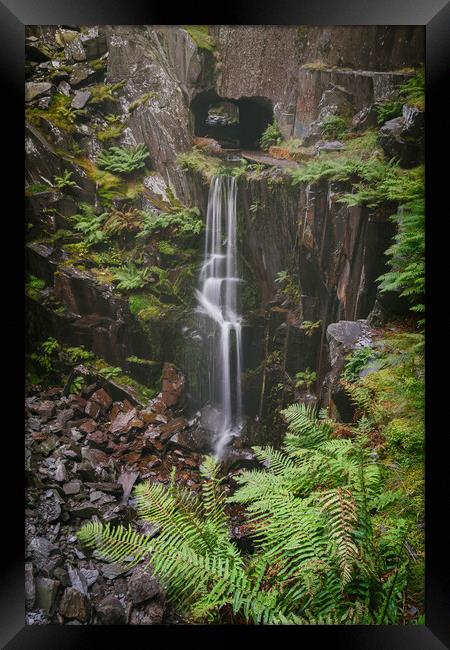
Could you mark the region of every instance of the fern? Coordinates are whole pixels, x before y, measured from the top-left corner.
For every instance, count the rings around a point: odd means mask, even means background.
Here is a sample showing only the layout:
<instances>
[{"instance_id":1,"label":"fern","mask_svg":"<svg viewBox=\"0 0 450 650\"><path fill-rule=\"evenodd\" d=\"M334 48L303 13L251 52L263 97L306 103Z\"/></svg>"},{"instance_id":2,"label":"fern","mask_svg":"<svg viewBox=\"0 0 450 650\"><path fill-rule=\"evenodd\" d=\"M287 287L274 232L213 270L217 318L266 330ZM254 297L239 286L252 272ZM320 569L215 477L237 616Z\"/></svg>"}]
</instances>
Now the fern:
<instances>
[{"instance_id":1,"label":"fern","mask_svg":"<svg viewBox=\"0 0 450 650\"><path fill-rule=\"evenodd\" d=\"M119 147L114 146L102 151L97 158L97 162L98 166L110 172L128 174L136 170L144 167L149 154L147 147L142 143L133 148Z\"/></svg>"}]
</instances>

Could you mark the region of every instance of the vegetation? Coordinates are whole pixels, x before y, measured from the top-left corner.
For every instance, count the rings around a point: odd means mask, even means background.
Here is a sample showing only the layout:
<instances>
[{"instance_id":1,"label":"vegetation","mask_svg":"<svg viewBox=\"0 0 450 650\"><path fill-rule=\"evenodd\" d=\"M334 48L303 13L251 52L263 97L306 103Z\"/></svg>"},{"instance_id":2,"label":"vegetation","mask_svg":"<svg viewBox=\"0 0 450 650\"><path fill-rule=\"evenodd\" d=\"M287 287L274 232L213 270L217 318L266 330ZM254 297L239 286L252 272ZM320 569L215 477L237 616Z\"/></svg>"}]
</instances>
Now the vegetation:
<instances>
[{"instance_id":1,"label":"vegetation","mask_svg":"<svg viewBox=\"0 0 450 650\"><path fill-rule=\"evenodd\" d=\"M110 101L114 102L118 101L116 96L116 92L124 86L125 82L123 81L117 83L111 84L107 84L103 83L88 87L91 93L90 104L98 104L106 101Z\"/></svg>"},{"instance_id":2,"label":"vegetation","mask_svg":"<svg viewBox=\"0 0 450 650\"><path fill-rule=\"evenodd\" d=\"M332 139L338 139L342 137L346 132L348 127L347 122L344 118L336 115L329 115L324 118L322 125L322 134L325 138Z\"/></svg>"},{"instance_id":3,"label":"vegetation","mask_svg":"<svg viewBox=\"0 0 450 650\"><path fill-rule=\"evenodd\" d=\"M144 167L149 154L147 147L142 143L133 148L119 147L113 146L108 149L101 152L97 158L97 162L98 166L110 172L125 174L130 174L136 170Z\"/></svg>"},{"instance_id":4,"label":"vegetation","mask_svg":"<svg viewBox=\"0 0 450 650\"><path fill-rule=\"evenodd\" d=\"M108 561L127 561L128 568L145 560L162 581L169 598L185 615L188 621L222 622L226 619L236 622L316 624L376 624L397 623L401 616L408 561L403 550L408 528L406 520L384 517L384 527L375 527L376 518L396 495L383 493L379 467L367 447L368 433L365 419L353 428L354 439L332 439L332 425L326 420L318 420L310 408L294 405L283 412L290 426L281 450L255 448L257 456L267 469L247 471L236 477L238 491L227 502L246 505L255 554L243 555L231 540L225 509L225 497L219 463L210 457L205 458L202 468L202 499L172 482L168 489L156 483L142 483L134 489L139 518L159 527L159 536L151 538L121 526L114 529L108 524L89 522L78 533L83 546L95 548Z\"/></svg>"},{"instance_id":5,"label":"vegetation","mask_svg":"<svg viewBox=\"0 0 450 650\"><path fill-rule=\"evenodd\" d=\"M267 151L273 145L279 145L282 140L282 135L277 124L275 120L270 124L269 124L263 132L260 139L260 145L262 150Z\"/></svg>"},{"instance_id":6,"label":"vegetation","mask_svg":"<svg viewBox=\"0 0 450 650\"><path fill-rule=\"evenodd\" d=\"M395 242L386 252L389 257L388 263L391 268L389 272L381 276L379 280L382 291L396 291L410 300L412 311L422 313L426 310L423 302L425 287L424 264L425 244L425 204L423 199L412 202L400 207L398 212L391 218L398 226Z\"/></svg>"},{"instance_id":7,"label":"vegetation","mask_svg":"<svg viewBox=\"0 0 450 650\"><path fill-rule=\"evenodd\" d=\"M209 29L207 25L185 25L184 28L189 34L196 44L200 49L204 49L208 51L213 51L215 47L214 41L212 37L209 33Z\"/></svg>"},{"instance_id":8,"label":"vegetation","mask_svg":"<svg viewBox=\"0 0 450 650\"><path fill-rule=\"evenodd\" d=\"M312 371L309 367L304 371L300 371L296 373L295 380L296 378L295 385L296 388L304 388L309 389L315 383L317 379L317 375L315 371Z\"/></svg>"},{"instance_id":9,"label":"vegetation","mask_svg":"<svg viewBox=\"0 0 450 650\"><path fill-rule=\"evenodd\" d=\"M73 216L73 220L75 221L75 229L82 233L84 242L88 246L92 246L103 242L107 239L107 234L102 227L107 217L107 212L97 214L93 207L84 203L80 205L80 213Z\"/></svg>"}]
</instances>

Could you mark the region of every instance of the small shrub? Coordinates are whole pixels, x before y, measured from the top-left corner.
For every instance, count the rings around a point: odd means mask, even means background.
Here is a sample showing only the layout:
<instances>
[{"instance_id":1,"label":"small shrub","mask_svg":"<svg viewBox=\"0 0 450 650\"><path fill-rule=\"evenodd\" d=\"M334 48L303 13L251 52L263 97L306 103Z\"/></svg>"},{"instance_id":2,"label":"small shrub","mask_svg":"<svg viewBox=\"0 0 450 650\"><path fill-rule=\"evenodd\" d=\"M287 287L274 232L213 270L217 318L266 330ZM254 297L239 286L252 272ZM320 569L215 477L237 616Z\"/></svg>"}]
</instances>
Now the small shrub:
<instances>
[{"instance_id":1,"label":"small shrub","mask_svg":"<svg viewBox=\"0 0 450 650\"><path fill-rule=\"evenodd\" d=\"M277 124L275 120L270 124L268 125L262 134L260 140L260 145L262 150L267 151L273 145L279 145L282 140L282 135Z\"/></svg>"},{"instance_id":2,"label":"small shrub","mask_svg":"<svg viewBox=\"0 0 450 650\"><path fill-rule=\"evenodd\" d=\"M129 263L121 268L114 268L112 271L114 278L117 283L117 288L123 290L127 291L142 288L147 284L149 272L148 269L138 269L133 263Z\"/></svg>"},{"instance_id":3,"label":"small shrub","mask_svg":"<svg viewBox=\"0 0 450 650\"><path fill-rule=\"evenodd\" d=\"M321 129L322 135L326 138L333 139L339 139L346 133L347 129L347 123L345 119L339 116L333 115L329 115L324 118Z\"/></svg>"},{"instance_id":4,"label":"small shrub","mask_svg":"<svg viewBox=\"0 0 450 650\"><path fill-rule=\"evenodd\" d=\"M376 355L373 349L369 346L365 346L360 348L355 349L349 356L344 369L343 376L344 380L348 382L354 382L358 380L361 370L369 364L369 362L375 359Z\"/></svg>"},{"instance_id":5,"label":"small shrub","mask_svg":"<svg viewBox=\"0 0 450 650\"><path fill-rule=\"evenodd\" d=\"M304 388L309 389L313 383L317 380L317 375L315 371L312 371L309 367L304 371L300 371L296 373L295 380L295 387L298 389Z\"/></svg>"},{"instance_id":6,"label":"small shrub","mask_svg":"<svg viewBox=\"0 0 450 650\"><path fill-rule=\"evenodd\" d=\"M54 186L58 188L58 189L62 189L66 187L71 187L76 186L76 181L71 180L72 172L68 171L69 170L64 170L62 176L55 175L53 181Z\"/></svg>"},{"instance_id":7,"label":"small shrub","mask_svg":"<svg viewBox=\"0 0 450 650\"><path fill-rule=\"evenodd\" d=\"M107 233L102 228L108 213L97 214L92 206L84 203L79 206L82 213L73 215L73 219L75 222L75 229L81 232L85 243L88 246L92 246L104 242L107 237Z\"/></svg>"}]
</instances>

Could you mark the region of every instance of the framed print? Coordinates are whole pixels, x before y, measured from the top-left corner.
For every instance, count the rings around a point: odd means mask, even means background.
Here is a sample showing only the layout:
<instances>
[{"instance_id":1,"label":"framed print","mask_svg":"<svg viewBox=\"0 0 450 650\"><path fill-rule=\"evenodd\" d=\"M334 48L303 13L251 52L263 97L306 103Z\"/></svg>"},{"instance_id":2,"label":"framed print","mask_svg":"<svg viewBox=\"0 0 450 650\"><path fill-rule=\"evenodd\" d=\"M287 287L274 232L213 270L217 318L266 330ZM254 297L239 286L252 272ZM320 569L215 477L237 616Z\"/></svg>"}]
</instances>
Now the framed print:
<instances>
[{"instance_id":1,"label":"framed print","mask_svg":"<svg viewBox=\"0 0 450 650\"><path fill-rule=\"evenodd\" d=\"M189 8L169 13L134 2L115 6L2 0L0 29L4 80L6 195L13 200L4 217L6 288L20 282L16 260L25 252L23 283L10 296L25 295L25 394L7 389L17 365L18 306L6 298L8 330L4 338L5 413L13 417L5 429L5 465L12 470L4 489L5 570L2 592L2 648L90 647L119 636L155 634L198 636L280 635L352 648L445 648L450 643L447 546L442 528L446 470L442 424L431 426L430 413L445 413L444 382L426 391L434 371L430 342L439 328L430 295L446 252L431 253L443 220L425 229L447 184L437 154L445 154L446 104L440 97L448 71L449 8L443 1L337 5L329 2L228 5L214 15ZM25 143L25 219L17 206L23 195L22 139ZM25 432L17 432L17 414L25 404ZM445 350L444 336L432 339Z\"/></svg>"}]
</instances>

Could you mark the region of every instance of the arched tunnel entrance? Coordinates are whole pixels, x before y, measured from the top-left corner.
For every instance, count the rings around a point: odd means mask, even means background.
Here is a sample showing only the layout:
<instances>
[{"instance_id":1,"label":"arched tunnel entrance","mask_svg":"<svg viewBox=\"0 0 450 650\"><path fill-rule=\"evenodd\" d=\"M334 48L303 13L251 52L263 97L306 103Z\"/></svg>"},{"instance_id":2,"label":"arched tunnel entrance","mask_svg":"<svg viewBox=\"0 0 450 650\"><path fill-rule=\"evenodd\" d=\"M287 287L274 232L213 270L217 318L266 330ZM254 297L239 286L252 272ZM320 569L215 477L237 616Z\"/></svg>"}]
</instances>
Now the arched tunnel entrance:
<instances>
[{"instance_id":1,"label":"arched tunnel entrance","mask_svg":"<svg viewBox=\"0 0 450 650\"><path fill-rule=\"evenodd\" d=\"M194 132L195 136L214 138L224 148L235 148L260 149L259 140L267 125L273 121L273 109L271 101L263 97L244 97L237 99L224 98L211 91L205 91L196 96L192 101L191 106L194 122Z\"/></svg>"}]
</instances>

